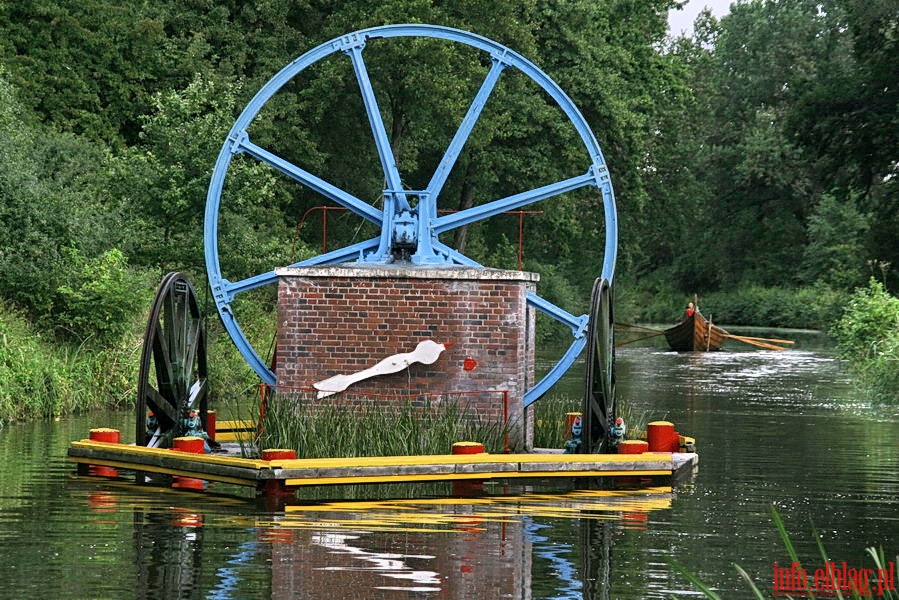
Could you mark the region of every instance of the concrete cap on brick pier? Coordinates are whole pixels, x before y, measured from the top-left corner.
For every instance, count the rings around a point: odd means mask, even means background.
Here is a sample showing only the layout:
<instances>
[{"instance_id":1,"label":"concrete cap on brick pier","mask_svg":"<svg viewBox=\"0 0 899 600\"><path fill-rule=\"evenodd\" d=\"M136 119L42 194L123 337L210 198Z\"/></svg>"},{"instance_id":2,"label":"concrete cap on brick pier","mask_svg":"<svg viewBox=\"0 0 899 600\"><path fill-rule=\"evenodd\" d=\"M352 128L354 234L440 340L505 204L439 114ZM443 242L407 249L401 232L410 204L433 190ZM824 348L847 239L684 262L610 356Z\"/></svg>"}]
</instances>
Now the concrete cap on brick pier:
<instances>
[{"instance_id":1,"label":"concrete cap on brick pier","mask_svg":"<svg viewBox=\"0 0 899 600\"><path fill-rule=\"evenodd\" d=\"M539 281L539 274L533 272L453 265L430 265L422 266L405 263L387 264L344 263L336 265L303 267L286 267L274 269L277 277L320 277L343 278L389 278L479 280L493 280L535 282Z\"/></svg>"}]
</instances>

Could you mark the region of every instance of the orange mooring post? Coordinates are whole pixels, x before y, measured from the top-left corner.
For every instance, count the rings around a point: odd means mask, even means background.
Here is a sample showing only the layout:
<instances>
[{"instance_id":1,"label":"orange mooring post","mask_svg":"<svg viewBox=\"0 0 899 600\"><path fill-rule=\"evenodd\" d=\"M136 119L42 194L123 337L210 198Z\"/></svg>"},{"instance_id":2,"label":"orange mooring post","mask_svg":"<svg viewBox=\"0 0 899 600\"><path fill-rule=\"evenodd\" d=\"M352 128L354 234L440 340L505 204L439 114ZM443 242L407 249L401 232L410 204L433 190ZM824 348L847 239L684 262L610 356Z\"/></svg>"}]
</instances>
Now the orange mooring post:
<instances>
[{"instance_id":1,"label":"orange mooring post","mask_svg":"<svg viewBox=\"0 0 899 600\"><path fill-rule=\"evenodd\" d=\"M296 459L296 451L291 449L264 449L262 452L262 460L273 460Z\"/></svg>"},{"instance_id":2,"label":"orange mooring post","mask_svg":"<svg viewBox=\"0 0 899 600\"><path fill-rule=\"evenodd\" d=\"M194 436L177 437L173 441L173 451L177 451L198 454L203 454L205 449L205 439ZM173 476L172 487L180 489L204 489L205 480L187 477Z\"/></svg>"},{"instance_id":3,"label":"orange mooring post","mask_svg":"<svg viewBox=\"0 0 899 600\"><path fill-rule=\"evenodd\" d=\"M205 426L206 432L210 440L215 441L216 433L216 426L217 420L216 413L213 409L206 412L206 422Z\"/></svg>"},{"instance_id":4,"label":"orange mooring post","mask_svg":"<svg viewBox=\"0 0 899 600\"><path fill-rule=\"evenodd\" d=\"M451 452L454 455L481 454L484 453L484 446L482 443L466 441L460 441L453 444Z\"/></svg>"},{"instance_id":5,"label":"orange mooring post","mask_svg":"<svg viewBox=\"0 0 899 600\"><path fill-rule=\"evenodd\" d=\"M649 444L647 441L639 440L624 440L618 444L618 454L641 454L649 451Z\"/></svg>"},{"instance_id":6,"label":"orange mooring post","mask_svg":"<svg viewBox=\"0 0 899 600\"><path fill-rule=\"evenodd\" d=\"M463 480L452 482L452 495L458 497L463 497L480 495L483 491L483 480ZM484 447L483 443L467 441L462 441L453 443L451 451L452 455L469 455L484 454Z\"/></svg>"},{"instance_id":7,"label":"orange mooring post","mask_svg":"<svg viewBox=\"0 0 899 600\"><path fill-rule=\"evenodd\" d=\"M120 431L116 429L106 428L95 428L90 430L88 438L92 441L120 444ZM111 467L95 465L90 465L87 472L91 475L107 477L118 477L119 473L118 469Z\"/></svg>"},{"instance_id":8,"label":"orange mooring post","mask_svg":"<svg viewBox=\"0 0 899 600\"><path fill-rule=\"evenodd\" d=\"M279 479L268 479L262 485L260 490L263 495L275 497L289 495L294 493L295 487L285 485L284 481ZM277 460L290 460L298 458L295 450L289 449L264 449L261 454L261 458L268 461Z\"/></svg>"},{"instance_id":9,"label":"orange mooring post","mask_svg":"<svg viewBox=\"0 0 899 600\"><path fill-rule=\"evenodd\" d=\"M674 424L666 421L656 421L647 424L647 440L650 452L678 452L678 437L674 429Z\"/></svg>"}]
</instances>

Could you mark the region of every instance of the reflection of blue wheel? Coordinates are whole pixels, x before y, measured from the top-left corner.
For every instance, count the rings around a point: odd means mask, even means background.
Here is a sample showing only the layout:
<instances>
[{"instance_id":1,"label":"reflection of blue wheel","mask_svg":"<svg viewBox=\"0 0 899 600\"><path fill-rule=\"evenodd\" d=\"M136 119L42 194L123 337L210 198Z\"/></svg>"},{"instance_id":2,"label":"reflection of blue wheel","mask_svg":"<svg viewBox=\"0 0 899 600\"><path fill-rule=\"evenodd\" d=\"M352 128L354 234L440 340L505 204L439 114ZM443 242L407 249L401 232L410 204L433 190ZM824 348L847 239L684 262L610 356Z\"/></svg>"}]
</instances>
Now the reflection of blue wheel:
<instances>
[{"instance_id":1,"label":"reflection of blue wheel","mask_svg":"<svg viewBox=\"0 0 899 600\"><path fill-rule=\"evenodd\" d=\"M489 39L459 30L429 25L393 25L362 30L324 43L291 62L261 88L234 123L218 157L208 191L204 230L204 248L208 275L216 306L223 323L244 358L265 382L274 386L275 376L245 338L230 307L235 295L277 281L273 270L231 283L221 272L218 248L218 219L222 190L233 154L245 153L380 227L380 236L291 265L304 266L339 263L358 259L366 262L387 263L402 255L416 264L441 264L482 266L440 241L441 233L583 187L596 187L600 190L605 222L605 245L601 276L612 280L616 255L617 227L614 197L604 157L592 132L568 96L544 73L524 57ZM451 214L438 216L437 208L440 192L503 70L512 66L538 84L559 106L578 132L585 149L583 174ZM490 54L492 65L425 190L416 191L404 189L363 57L367 40L406 37L434 38L463 44ZM327 56L340 52L348 55L357 80L385 178L382 209L377 208L252 142L246 131L266 102L297 74ZM528 303L569 327L575 339L554 369L525 394L525 406L539 398L567 371L586 344L587 315L576 317L534 294L528 294Z\"/></svg>"}]
</instances>

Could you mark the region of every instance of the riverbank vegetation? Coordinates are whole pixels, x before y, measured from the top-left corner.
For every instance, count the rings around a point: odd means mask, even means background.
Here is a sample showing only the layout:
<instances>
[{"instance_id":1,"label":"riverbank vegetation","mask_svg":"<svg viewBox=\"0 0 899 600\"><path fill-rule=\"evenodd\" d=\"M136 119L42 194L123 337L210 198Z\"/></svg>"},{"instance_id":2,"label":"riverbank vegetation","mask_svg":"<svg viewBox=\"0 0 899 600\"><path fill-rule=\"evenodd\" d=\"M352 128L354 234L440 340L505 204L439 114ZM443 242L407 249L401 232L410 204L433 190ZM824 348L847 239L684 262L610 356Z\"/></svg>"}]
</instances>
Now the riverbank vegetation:
<instances>
[{"instance_id":1,"label":"riverbank vegetation","mask_svg":"<svg viewBox=\"0 0 899 600\"><path fill-rule=\"evenodd\" d=\"M694 293L718 323L826 329L839 320L849 294L875 274L890 298L899 284L890 269L899 264L899 188L895 158L897 144L896 13L890 2L853 0L740 1L720 20L703 13L689 38L669 38L665 22L673 0L575 2L560 0L439 3L413 0L351 0L337 4L217 2L213 8L169 0L63 0L49 4L0 4L0 288L3 353L0 365L0 419L13 419L125 403L132 393L145 313L162 274L175 269L203 282L202 216L210 173L229 126L259 87L289 61L316 45L352 30L386 23L427 22L474 31L517 50L545 70L573 99L595 131L611 170L620 221L617 318L671 322ZM537 89L504 75L441 197L441 208L458 209L566 178L577 137L560 124L567 122ZM335 185L376 203L383 183L352 77L340 78L331 64L281 91L254 131L254 139ZM485 67L470 55L438 44L399 44L393 54L370 45L366 58L404 175L414 190L437 163L474 93L450 82L482 81ZM253 161L236 158L220 214L221 269L234 280L316 254L323 244L319 196ZM603 217L596 198L575 193L555 198L524 219L524 268L541 272L540 295L577 315L585 312L602 249ZM517 218L494 218L459 230L449 243L492 267L517 268ZM211 322L215 387L230 394L252 393L253 378ZM329 216L327 244L333 249L371 231L348 213ZM274 310L269 298L244 303L241 323L267 340ZM895 342L883 331L865 330L877 350L856 363L895 377L895 364L877 353ZM544 328L541 344L566 336L564 329Z\"/></svg>"},{"instance_id":2,"label":"riverbank vegetation","mask_svg":"<svg viewBox=\"0 0 899 600\"><path fill-rule=\"evenodd\" d=\"M867 287L857 289L847 303L845 311L830 332L837 341L841 351L875 398L890 402L899 403L899 298L888 293L882 283L872 278Z\"/></svg>"}]
</instances>

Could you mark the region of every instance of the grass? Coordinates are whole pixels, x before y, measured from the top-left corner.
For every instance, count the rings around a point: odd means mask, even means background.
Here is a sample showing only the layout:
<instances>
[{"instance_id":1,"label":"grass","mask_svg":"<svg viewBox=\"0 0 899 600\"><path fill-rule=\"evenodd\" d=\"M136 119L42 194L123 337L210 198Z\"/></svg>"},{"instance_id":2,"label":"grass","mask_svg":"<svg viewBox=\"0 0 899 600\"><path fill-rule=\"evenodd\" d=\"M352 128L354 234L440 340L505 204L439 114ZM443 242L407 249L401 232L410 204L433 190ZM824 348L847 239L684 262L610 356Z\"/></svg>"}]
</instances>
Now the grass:
<instances>
[{"instance_id":1,"label":"grass","mask_svg":"<svg viewBox=\"0 0 899 600\"><path fill-rule=\"evenodd\" d=\"M139 336L136 332L122 339L118 345L106 347L59 341L38 332L25 317L0 301L0 423L31 418L49 418L106 407L115 407L127 404L133 396L140 350Z\"/></svg>"},{"instance_id":2,"label":"grass","mask_svg":"<svg viewBox=\"0 0 899 600\"><path fill-rule=\"evenodd\" d=\"M296 395L284 396L272 395L266 405L263 431L258 443L260 448L283 448L296 450L298 456L306 458L375 456L429 455L450 453L454 441L473 441L483 443L487 452L500 453L504 450L507 430L501 424L484 420L473 414L466 404L452 397L421 402L410 399L392 408L361 403L353 405L313 400L312 396Z\"/></svg>"},{"instance_id":3,"label":"grass","mask_svg":"<svg viewBox=\"0 0 899 600\"><path fill-rule=\"evenodd\" d=\"M842 589L832 581L829 589L818 588L819 596L828 598L835 597L841 600L850 598L854 600L874 596L888 600L899 600L899 593L891 589L878 589L877 584L876 573L884 573L888 566L883 548L867 547L866 552L871 557L874 565L874 581L864 580L869 585L851 586L847 588L857 587L861 589ZM796 564L801 569L801 562L780 515L773 505L771 511L772 518L792 564ZM671 559L670 563L676 570L709 600L721 600L721 596L678 562ZM762 592L743 568L734 563L733 566L744 581L753 598L763 600L772 596ZM776 590L786 597L815 598L815 579L810 572L805 590ZM812 525L812 531L820 555L822 568L824 563L832 562L816 529ZM796 596L786 595L792 591ZM899 563L898 555L894 564Z\"/></svg>"}]
</instances>

